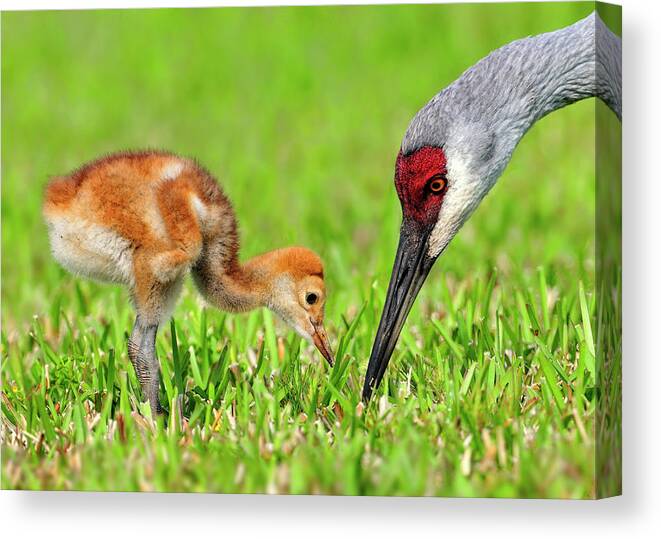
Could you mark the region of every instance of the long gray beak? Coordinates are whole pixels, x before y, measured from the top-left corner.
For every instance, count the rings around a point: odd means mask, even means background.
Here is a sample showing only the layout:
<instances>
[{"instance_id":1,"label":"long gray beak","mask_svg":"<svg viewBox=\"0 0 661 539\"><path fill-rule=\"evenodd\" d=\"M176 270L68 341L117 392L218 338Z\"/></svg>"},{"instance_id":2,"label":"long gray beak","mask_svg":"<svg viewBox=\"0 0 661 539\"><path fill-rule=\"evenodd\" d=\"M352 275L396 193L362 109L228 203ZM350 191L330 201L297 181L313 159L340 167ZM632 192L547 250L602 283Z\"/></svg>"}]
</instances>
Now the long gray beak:
<instances>
[{"instance_id":1,"label":"long gray beak","mask_svg":"<svg viewBox=\"0 0 661 539\"><path fill-rule=\"evenodd\" d=\"M417 295L436 259L428 256L428 240L433 226L424 226L410 219L404 219L400 231L400 238L385 304L372 349L362 393L363 400L367 403L372 393L380 384L404 324Z\"/></svg>"}]
</instances>

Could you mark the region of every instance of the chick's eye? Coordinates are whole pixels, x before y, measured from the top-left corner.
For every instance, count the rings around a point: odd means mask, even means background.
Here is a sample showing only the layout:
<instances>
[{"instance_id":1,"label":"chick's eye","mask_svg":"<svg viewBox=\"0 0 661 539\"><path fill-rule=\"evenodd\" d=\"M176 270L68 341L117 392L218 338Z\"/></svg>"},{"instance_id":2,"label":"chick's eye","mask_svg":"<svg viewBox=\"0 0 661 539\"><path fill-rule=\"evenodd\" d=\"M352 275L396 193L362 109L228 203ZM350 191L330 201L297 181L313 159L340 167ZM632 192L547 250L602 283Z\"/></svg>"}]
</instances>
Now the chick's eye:
<instances>
[{"instance_id":1,"label":"chick's eye","mask_svg":"<svg viewBox=\"0 0 661 539\"><path fill-rule=\"evenodd\" d=\"M435 175L430 179L428 184L431 192L438 194L439 193L443 192L446 187L446 179L441 175Z\"/></svg>"},{"instance_id":2,"label":"chick's eye","mask_svg":"<svg viewBox=\"0 0 661 539\"><path fill-rule=\"evenodd\" d=\"M306 296L306 300L307 304L312 305L313 305L317 302L318 298L318 295L314 293L307 293Z\"/></svg>"}]
</instances>

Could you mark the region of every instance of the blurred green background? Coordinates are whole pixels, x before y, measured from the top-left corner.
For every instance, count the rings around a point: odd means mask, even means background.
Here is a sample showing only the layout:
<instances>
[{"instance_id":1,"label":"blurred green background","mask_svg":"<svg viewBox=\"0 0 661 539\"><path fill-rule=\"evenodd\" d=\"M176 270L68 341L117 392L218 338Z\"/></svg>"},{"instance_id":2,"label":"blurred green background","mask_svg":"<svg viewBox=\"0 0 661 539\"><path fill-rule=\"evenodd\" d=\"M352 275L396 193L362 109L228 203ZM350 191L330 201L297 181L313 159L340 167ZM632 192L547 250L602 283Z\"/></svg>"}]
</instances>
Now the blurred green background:
<instances>
[{"instance_id":1,"label":"blurred green background","mask_svg":"<svg viewBox=\"0 0 661 539\"><path fill-rule=\"evenodd\" d=\"M487 496L589 497L594 495L593 395L594 367L589 361L588 314L594 312L595 100L584 101L543 118L522 140L502 178L438 261L408 321L378 404L362 413L358 393L392 265L401 214L393 183L394 161L410 118L435 94L490 51L514 39L564 27L592 12L592 2L358 7L179 9L2 13L2 337L5 428L3 477L6 488L50 488ZM329 374L309 350L299 364L299 341L280 328L286 353L276 352L271 319L266 313L228 317L202 310L190 282L174 315L181 351L201 357L201 370L213 368L216 351L227 343L235 370L216 401L194 400L212 389L171 358L169 329L158 338L168 397L172 397L171 370L184 369L191 429L182 439L171 433L147 436L136 411L139 390L125 352L124 335L133 320L125 290L75 279L52 260L40 211L42 190L51 175L62 174L101 154L134 148L162 148L196 158L216 176L234 204L240 225L243 258L283 245L303 244L319 252L325 261L328 287L327 328L348 365ZM272 376L262 384L253 376L259 335L265 335ZM498 315L512 323L512 332L503 334ZM536 315L543 321L539 336L530 332ZM110 348L116 349L119 372L114 376ZM135 434L136 451L123 443ZM7 434L19 426L26 438Z\"/></svg>"},{"instance_id":2,"label":"blurred green background","mask_svg":"<svg viewBox=\"0 0 661 539\"><path fill-rule=\"evenodd\" d=\"M50 257L40 211L42 189L50 175L65 173L98 155L128 148L163 148L197 158L215 174L237 208L245 256L294 242L318 250L326 261L332 294L329 309L355 302L373 278L385 280L391 267L401 212L392 181L394 162L404 132L412 116L439 90L496 47L517 38L566 26L591 12L591 3L543 4L493 5L217 9L7 13L3 14L2 163L2 289L4 322L21 327L49 306L55 288L71 285ZM573 278L582 270L592 246L594 214L594 102L586 101L547 117L524 138L503 178L446 252L435 270L463 277L498 264L499 255L517 268L561 261Z\"/></svg>"}]
</instances>

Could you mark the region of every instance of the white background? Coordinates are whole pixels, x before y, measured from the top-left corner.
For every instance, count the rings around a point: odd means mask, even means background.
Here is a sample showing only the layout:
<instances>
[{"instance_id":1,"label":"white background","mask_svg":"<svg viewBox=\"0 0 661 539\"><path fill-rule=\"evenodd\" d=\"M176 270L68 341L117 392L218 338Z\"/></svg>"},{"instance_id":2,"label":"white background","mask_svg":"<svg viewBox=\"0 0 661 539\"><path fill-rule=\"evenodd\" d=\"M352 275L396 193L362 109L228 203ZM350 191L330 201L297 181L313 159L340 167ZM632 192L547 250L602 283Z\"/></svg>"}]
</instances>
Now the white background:
<instances>
[{"instance_id":1,"label":"white background","mask_svg":"<svg viewBox=\"0 0 661 539\"><path fill-rule=\"evenodd\" d=\"M659 342L661 335L659 261L659 237L661 209L661 141L659 137L661 27L659 1L623 0L624 67L624 403L624 496L599 502L585 501L479 500L393 498L252 496L156 494L108 494L0 492L0 533L5 537L109 537L158 536L205 537L302 536L317 538L342 534L347 539L359 536L452 537L567 537L584 536L619 537L658 536L661 529L661 448L659 402L661 376ZM1 9L130 7L271 4L280 2L85 1L0 1ZM286 4L334 3L290 1ZM345 1L340 3L371 3Z\"/></svg>"}]
</instances>

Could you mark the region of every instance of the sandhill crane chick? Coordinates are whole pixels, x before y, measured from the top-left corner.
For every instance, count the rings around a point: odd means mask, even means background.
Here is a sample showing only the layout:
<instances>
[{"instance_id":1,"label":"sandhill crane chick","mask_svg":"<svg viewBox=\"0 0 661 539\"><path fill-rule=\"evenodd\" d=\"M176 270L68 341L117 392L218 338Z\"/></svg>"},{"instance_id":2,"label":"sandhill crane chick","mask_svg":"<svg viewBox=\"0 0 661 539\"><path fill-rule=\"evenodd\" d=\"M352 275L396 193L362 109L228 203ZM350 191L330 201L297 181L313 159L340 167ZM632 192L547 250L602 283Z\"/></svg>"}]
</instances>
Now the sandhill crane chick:
<instances>
[{"instance_id":1,"label":"sandhill crane chick","mask_svg":"<svg viewBox=\"0 0 661 539\"><path fill-rule=\"evenodd\" d=\"M65 268L73 273L103 282L118 283L128 287L136 310L136 319L128 344L129 356L141 384L143 395L154 413L162 412L158 397L160 369L155 350L155 339L159 325L168 319L179 295L184 277L190 271L199 291L213 305L228 312L243 312L264 306L272 310L303 337L312 342L331 366L333 359L323 322L326 296L322 261L314 252L302 247L289 247L268 252L243 263L239 261L239 240L235 215L229 201L213 177L196 162L167 152L145 151L112 154L85 165L68 175L55 178L46 187L43 210L54 258Z\"/></svg>"}]
</instances>

